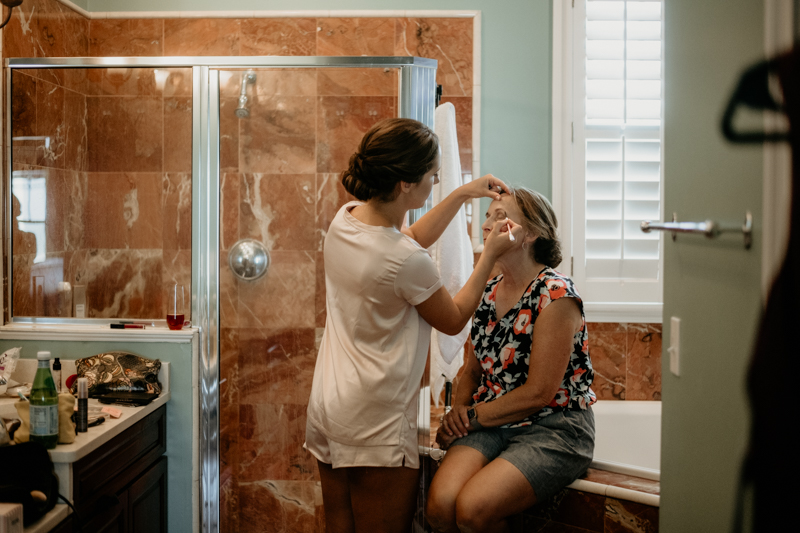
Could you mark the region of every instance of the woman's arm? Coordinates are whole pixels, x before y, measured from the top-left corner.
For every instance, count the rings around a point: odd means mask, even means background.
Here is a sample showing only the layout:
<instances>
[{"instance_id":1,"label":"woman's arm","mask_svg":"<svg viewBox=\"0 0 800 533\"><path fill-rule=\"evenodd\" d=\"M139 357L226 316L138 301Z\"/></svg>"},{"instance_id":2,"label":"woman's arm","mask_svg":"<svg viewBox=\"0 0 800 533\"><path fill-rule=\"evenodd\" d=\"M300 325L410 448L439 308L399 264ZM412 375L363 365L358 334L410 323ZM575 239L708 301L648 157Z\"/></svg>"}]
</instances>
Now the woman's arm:
<instances>
[{"instance_id":1,"label":"woman's arm","mask_svg":"<svg viewBox=\"0 0 800 533\"><path fill-rule=\"evenodd\" d=\"M425 301L415 306L418 312L426 322L436 329L448 335L456 335L461 331L477 309L488 279L497 257L506 250L518 245L524 232L523 228L508 219L497 221L485 242L485 248L469 279L459 292L452 298L446 288L441 287ZM511 241L503 230L508 226L517 238L515 241Z\"/></svg>"},{"instance_id":2,"label":"woman's arm","mask_svg":"<svg viewBox=\"0 0 800 533\"><path fill-rule=\"evenodd\" d=\"M573 298L562 298L549 304L541 313L535 322L527 382L493 401L479 404L475 407L478 423L483 427L495 427L519 421L547 406L554 398L562 381L573 348L574 336L580 329L582 321L578 304ZM444 421L443 425L450 435L462 435L475 428L469 428L469 421L451 411Z\"/></svg>"},{"instance_id":3,"label":"woman's arm","mask_svg":"<svg viewBox=\"0 0 800 533\"><path fill-rule=\"evenodd\" d=\"M479 179L470 182L458 188L440 202L412 225L401 231L413 239L423 247L428 248L438 240L463 204L468 200L474 198L487 197L498 200L501 192L509 192L507 187L503 181L489 174Z\"/></svg>"}]
</instances>

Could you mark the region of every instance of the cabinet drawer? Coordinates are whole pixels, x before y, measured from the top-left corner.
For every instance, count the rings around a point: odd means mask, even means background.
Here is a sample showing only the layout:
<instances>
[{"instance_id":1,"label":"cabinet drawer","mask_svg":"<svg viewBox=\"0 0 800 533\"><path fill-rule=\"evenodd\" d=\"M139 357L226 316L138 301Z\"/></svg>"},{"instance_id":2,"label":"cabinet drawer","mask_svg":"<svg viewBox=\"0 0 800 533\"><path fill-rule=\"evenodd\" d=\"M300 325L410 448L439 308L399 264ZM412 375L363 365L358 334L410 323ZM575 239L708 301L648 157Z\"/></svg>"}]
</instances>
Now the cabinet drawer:
<instances>
[{"instance_id":1,"label":"cabinet drawer","mask_svg":"<svg viewBox=\"0 0 800 533\"><path fill-rule=\"evenodd\" d=\"M79 510L92 506L100 494L114 494L130 482L166 451L166 405L157 410L90 454L73 464L73 493L76 506Z\"/></svg>"},{"instance_id":2,"label":"cabinet drawer","mask_svg":"<svg viewBox=\"0 0 800 533\"><path fill-rule=\"evenodd\" d=\"M161 457L149 470L141 475L127 490L128 520L127 529L128 533L167 533L167 515L168 511L167 500L167 457Z\"/></svg>"}]
</instances>

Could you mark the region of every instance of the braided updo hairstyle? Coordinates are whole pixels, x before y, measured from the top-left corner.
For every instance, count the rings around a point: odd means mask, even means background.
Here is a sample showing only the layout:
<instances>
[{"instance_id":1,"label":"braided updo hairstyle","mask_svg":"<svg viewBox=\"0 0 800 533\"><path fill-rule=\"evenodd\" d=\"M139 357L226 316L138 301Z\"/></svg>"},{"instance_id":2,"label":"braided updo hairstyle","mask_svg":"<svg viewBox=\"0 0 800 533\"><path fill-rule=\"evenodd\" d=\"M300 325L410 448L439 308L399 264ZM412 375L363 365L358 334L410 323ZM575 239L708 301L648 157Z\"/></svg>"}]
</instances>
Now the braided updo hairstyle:
<instances>
[{"instance_id":1,"label":"braided updo hairstyle","mask_svg":"<svg viewBox=\"0 0 800 533\"><path fill-rule=\"evenodd\" d=\"M523 187L509 188L523 216L523 220L519 223L530 233L537 236L533 244L528 250L533 260L548 267L557 267L562 261L561 245L557 231L557 219L551 204L544 196L537 192Z\"/></svg>"},{"instance_id":2,"label":"braided updo hairstyle","mask_svg":"<svg viewBox=\"0 0 800 533\"><path fill-rule=\"evenodd\" d=\"M439 147L438 137L430 128L416 120L401 118L385 119L374 125L363 137L356 152L350 157L348 168L341 175L342 183L347 191L361 201L367 201L374 198L382 202L393 201L399 193L397 185L401 181L409 183L418 183L431 168L437 156Z\"/></svg>"}]
</instances>

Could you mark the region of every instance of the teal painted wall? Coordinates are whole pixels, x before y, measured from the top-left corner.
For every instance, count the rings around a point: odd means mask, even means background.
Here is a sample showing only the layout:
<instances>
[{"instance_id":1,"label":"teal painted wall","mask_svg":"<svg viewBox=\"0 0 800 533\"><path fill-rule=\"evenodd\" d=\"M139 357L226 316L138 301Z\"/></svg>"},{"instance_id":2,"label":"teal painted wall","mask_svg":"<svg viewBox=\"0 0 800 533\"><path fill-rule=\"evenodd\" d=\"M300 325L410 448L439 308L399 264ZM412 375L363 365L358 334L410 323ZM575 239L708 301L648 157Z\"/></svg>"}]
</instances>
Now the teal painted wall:
<instances>
[{"instance_id":1,"label":"teal painted wall","mask_svg":"<svg viewBox=\"0 0 800 533\"><path fill-rule=\"evenodd\" d=\"M168 502L169 500L168 523L170 532L191 532L193 519L191 498L192 490L192 418L193 414L192 399L192 345L171 343L80 342L54 341L26 341L0 340L0 353L12 347L22 347L22 358L34 359L38 350L49 350L53 357L60 357L66 360L81 358L112 350L128 351L148 358L170 363L170 383L171 397L167 406Z\"/></svg>"},{"instance_id":2,"label":"teal painted wall","mask_svg":"<svg viewBox=\"0 0 800 533\"><path fill-rule=\"evenodd\" d=\"M750 410L745 389L745 377L761 309L761 244L763 151L760 145L731 145L720 134L720 118L743 69L764 58L764 3L750 0L670 0L665 3L666 28L665 41L665 213L677 212L680 221L714 220L727 225L741 225L747 209L754 217L754 246L745 251L741 233L713 240L683 234L674 241L665 238L664 325L664 349L669 345L670 316L680 318L680 377L671 374L666 349L662 361L662 441L660 531L664 533L703 532L731 532L741 465L748 439Z\"/></svg>"},{"instance_id":3,"label":"teal painted wall","mask_svg":"<svg viewBox=\"0 0 800 533\"><path fill-rule=\"evenodd\" d=\"M354 9L381 10L481 10L482 19L481 172L493 174L513 184L531 187L550 197L551 189L551 51L552 6L550 0L338 0L334 3L327 0L231 0L221 4L218 0L131 0L124 2L113 0L87 0L91 12L118 11L174 11L265 10L349 10Z\"/></svg>"}]
</instances>

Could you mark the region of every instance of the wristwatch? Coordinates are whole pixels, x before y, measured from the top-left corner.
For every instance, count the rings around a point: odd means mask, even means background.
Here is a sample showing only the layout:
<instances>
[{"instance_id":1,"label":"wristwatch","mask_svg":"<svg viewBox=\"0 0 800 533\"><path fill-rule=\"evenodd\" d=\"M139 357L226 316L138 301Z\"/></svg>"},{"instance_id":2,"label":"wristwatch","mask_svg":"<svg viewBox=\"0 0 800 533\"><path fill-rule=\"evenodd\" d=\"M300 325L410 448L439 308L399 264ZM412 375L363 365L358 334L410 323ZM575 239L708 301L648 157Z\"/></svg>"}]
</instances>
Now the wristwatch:
<instances>
[{"instance_id":1,"label":"wristwatch","mask_svg":"<svg viewBox=\"0 0 800 533\"><path fill-rule=\"evenodd\" d=\"M467 409L467 414L469 421L469 429L474 431L475 430L479 430L483 428L483 427L478 420L476 408L472 407Z\"/></svg>"}]
</instances>

